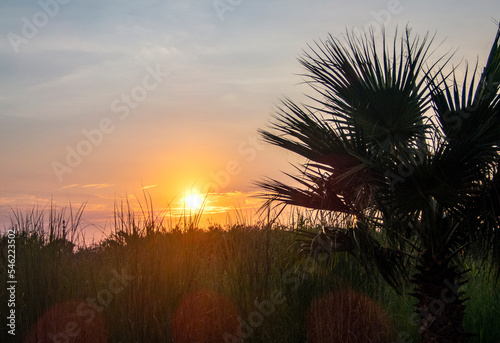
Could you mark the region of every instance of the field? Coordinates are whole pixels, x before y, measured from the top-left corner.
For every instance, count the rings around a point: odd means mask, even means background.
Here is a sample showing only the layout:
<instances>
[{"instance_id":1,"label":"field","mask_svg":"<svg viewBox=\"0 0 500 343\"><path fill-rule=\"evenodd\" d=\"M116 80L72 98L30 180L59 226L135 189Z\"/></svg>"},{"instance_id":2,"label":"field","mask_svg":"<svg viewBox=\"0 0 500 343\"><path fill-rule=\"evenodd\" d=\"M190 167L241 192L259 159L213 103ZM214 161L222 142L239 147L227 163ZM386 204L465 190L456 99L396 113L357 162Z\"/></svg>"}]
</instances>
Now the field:
<instances>
[{"instance_id":1,"label":"field","mask_svg":"<svg viewBox=\"0 0 500 343\"><path fill-rule=\"evenodd\" d=\"M12 225L16 227L15 248L15 265L8 261L9 237L4 233L1 240L0 291L2 311L0 342L290 342L417 342L417 327L412 307L414 299L406 293L399 297L380 277L366 274L355 259L345 253L339 253L320 263L298 252L296 228L318 231L303 221L290 226L241 224L224 227L214 225L203 230L196 228L196 219L185 219L182 225L168 227L147 212L138 216L126 210L117 211L114 232L99 245L78 248L78 228L81 211L74 213L53 210L47 219L36 211L14 214ZM495 285L477 261L470 261L469 283L463 288L471 298L467 303L466 328L477 335L472 342L497 342L500 335L500 298ZM15 269L15 336L11 335L6 320L9 309L8 269Z\"/></svg>"}]
</instances>

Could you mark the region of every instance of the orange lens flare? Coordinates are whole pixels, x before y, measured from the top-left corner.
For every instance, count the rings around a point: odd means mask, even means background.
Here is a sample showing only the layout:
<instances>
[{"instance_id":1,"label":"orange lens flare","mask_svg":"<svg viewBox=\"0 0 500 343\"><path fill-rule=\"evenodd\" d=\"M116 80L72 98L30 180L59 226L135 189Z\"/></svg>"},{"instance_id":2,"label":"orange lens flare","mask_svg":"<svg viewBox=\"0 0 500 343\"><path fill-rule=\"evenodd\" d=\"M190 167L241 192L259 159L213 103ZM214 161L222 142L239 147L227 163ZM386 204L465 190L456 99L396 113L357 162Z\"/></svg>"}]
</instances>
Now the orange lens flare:
<instances>
[{"instance_id":1,"label":"orange lens flare","mask_svg":"<svg viewBox=\"0 0 500 343\"><path fill-rule=\"evenodd\" d=\"M67 302L54 305L41 316L37 322L31 329L24 343L53 342L80 343L86 343L90 342L99 343L105 343L109 340L103 317L101 313L95 310L88 304L84 301L80 302Z\"/></svg>"}]
</instances>

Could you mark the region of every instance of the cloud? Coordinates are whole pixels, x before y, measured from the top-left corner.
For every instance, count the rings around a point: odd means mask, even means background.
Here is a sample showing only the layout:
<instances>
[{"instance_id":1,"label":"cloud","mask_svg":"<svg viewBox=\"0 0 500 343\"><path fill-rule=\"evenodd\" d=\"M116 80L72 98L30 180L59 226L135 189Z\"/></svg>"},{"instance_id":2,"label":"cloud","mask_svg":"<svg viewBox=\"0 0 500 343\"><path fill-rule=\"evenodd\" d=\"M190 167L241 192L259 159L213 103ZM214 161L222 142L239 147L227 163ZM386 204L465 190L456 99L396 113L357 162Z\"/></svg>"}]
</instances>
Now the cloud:
<instances>
[{"instance_id":1,"label":"cloud","mask_svg":"<svg viewBox=\"0 0 500 343\"><path fill-rule=\"evenodd\" d=\"M251 164L237 150L242 138L266 125L273 106L283 93L296 100L302 97L301 78L295 74L303 72L296 59L300 52L315 40L326 38L328 31L337 36L347 27L362 26L374 20L373 13L386 10L388 1L359 3L322 0L291 0L287 2L257 0L240 2L220 20L212 1L187 0L181 1L147 0L70 1L15 54L6 36L8 32L21 33L24 17L30 19L40 8L38 1L6 1L0 12L0 29L4 38L0 43L0 135L1 139L0 160L7 161L1 170L2 194L0 205L46 203L51 195L64 199L105 203L112 209L112 201L124 199L112 193L125 191L133 183L138 190L147 189L162 199L182 190L182 186L224 168L227 161L235 158L244 170L232 179L225 190L247 190L251 181L279 170L283 157L271 149L261 152ZM488 0L480 4L453 7L454 18L469 17L468 22L447 19L448 10L433 2L417 6L405 0L402 13L392 17L390 25L412 21L419 24L414 30L420 33L439 25L438 37L448 36L453 47L462 44L474 55L481 49L487 54L495 27L488 21L492 14L500 11L499 1ZM107 116L117 126L65 180L69 185L60 185L51 167L52 161L65 161L68 146L74 148L85 137L81 130L92 130ZM171 75L133 110L127 121L120 122L110 106L115 99L127 94L143 80L147 66L157 66ZM226 214L236 208L252 210L261 204L254 194L235 191L210 195L206 211ZM171 203L180 212L184 204ZM147 187L137 183L147 179ZM29 189L33 196L26 195Z\"/></svg>"},{"instance_id":2,"label":"cloud","mask_svg":"<svg viewBox=\"0 0 500 343\"><path fill-rule=\"evenodd\" d=\"M88 185L83 185L80 187L85 188L94 188L98 189L111 187L115 185L113 184L86 184Z\"/></svg>"},{"instance_id":3,"label":"cloud","mask_svg":"<svg viewBox=\"0 0 500 343\"><path fill-rule=\"evenodd\" d=\"M51 203L52 199L45 197L41 197L29 194L19 194L19 195L7 198L5 197L0 198L0 205L20 204L30 206L45 206Z\"/></svg>"},{"instance_id":4,"label":"cloud","mask_svg":"<svg viewBox=\"0 0 500 343\"><path fill-rule=\"evenodd\" d=\"M142 189L147 189L157 187L157 185L150 185L146 186L143 186Z\"/></svg>"},{"instance_id":5,"label":"cloud","mask_svg":"<svg viewBox=\"0 0 500 343\"><path fill-rule=\"evenodd\" d=\"M62 189L65 189L77 187L80 185L78 184L73 184L69 185L62 187Z\"/></svg>"}]
</instances>

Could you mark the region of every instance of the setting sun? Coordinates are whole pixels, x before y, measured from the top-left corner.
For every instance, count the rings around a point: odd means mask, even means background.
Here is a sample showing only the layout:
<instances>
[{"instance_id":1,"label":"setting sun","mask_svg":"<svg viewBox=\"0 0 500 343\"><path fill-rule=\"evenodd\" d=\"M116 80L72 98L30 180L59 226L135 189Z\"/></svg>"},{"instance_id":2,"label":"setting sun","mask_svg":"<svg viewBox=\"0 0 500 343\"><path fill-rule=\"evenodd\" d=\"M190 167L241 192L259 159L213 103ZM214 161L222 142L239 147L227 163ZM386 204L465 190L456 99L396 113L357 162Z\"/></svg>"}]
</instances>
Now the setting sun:
<instances>
[{"instance_id":1,"label":"setting sun","mask_svg":"<svg viewBox=\"0 0 500 343\"><path fill-rule=\"evenodd\" d=\"M198 195L196 194L192 194L186 197L185 198L185 204L189 206L191 209L196 210L200 209L203 203L203 199Z\"/></svg>"}]
</instances>

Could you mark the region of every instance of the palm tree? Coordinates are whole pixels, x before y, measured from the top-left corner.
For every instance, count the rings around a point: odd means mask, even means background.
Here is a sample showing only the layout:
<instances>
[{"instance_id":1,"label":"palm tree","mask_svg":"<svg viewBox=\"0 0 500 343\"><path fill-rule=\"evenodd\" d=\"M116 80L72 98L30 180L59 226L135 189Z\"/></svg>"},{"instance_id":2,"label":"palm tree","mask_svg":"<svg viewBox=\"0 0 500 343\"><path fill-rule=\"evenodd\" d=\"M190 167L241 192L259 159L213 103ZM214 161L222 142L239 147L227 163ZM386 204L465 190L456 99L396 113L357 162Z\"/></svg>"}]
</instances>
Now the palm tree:
<instances>
[{"instance_id":1,"label":"palm tree","mask_svg":"<svg viewBox=\"0 0 500 343\"><path fill-rule=\"evenodd\" d=\"M265 141L304 157L307 162L296 167L299 173L293 176L290 185L270 178L257 183L263 188L267 206L290 205L342 214L345 223L356 223L350 227L341 227L352 239L352 251L367 268L376 268L390 285L400 292L409 281L413 286L422 342L466 342L470 335L462 328L465 300L459 287L466 282L466 273L461 262L473 253L491 261L492 268L498 275L500 256L500 179L499 173L500 127L500 26L485 67L479 77L466 71L463 79L458 80L454 68L449 74L443 71L450 59L444 55L428 66L433 37L413 37L410 29L388 41L384 31L380 47L372 34L359 37L347 32L344 42L330 35L326 41L318 43L298 59L308 72L303 76L316 95L309 97L311 104L297 104L286 98L275 113L270 129L259 131Z\"/></svg>"}]
</instances>

